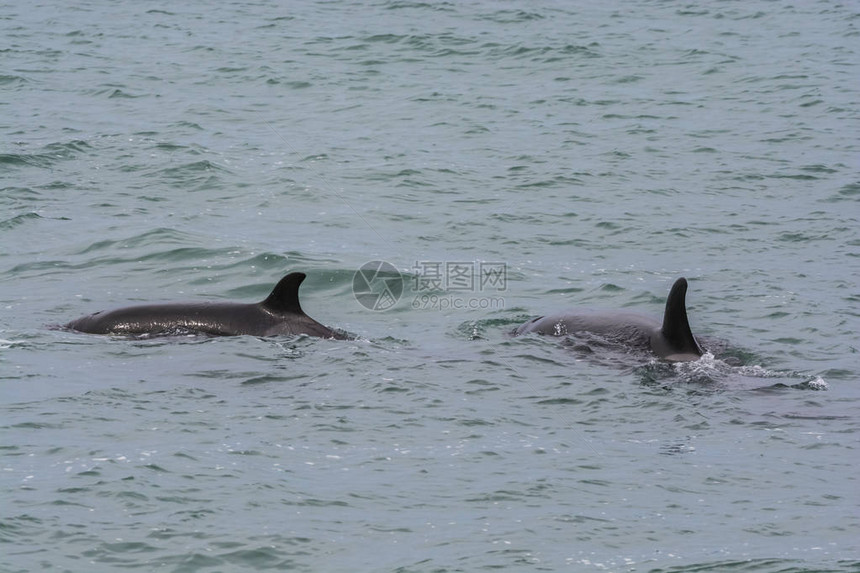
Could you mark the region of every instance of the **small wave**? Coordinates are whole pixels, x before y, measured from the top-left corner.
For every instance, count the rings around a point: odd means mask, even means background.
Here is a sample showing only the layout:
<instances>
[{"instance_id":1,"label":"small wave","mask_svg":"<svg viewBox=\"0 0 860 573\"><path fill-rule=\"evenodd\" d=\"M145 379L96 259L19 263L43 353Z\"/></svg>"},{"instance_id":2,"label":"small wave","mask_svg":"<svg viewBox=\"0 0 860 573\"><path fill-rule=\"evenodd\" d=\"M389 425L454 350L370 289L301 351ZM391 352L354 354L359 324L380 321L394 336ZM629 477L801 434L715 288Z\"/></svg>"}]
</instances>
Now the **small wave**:
<instances>
[{"instance_id":1,"label":"small wave","mask_svg":"<svg viewBox=\"0 0 860 573\"><path fill-rule=\"evenodd\" d=\"M518 23L544 19L544 16L538 12L534 12L520 9L503 9L478 17L482 19L501 24L514 24Z\"/></svg>"},{"instance_id":2,"label":"small wave","mask_svg":"<svg viewBox=\"0 0 860 573\"><path fill-rule=\"evenodd\" d=\"M695 384L716 389L741 389L756 390L786 388L816 390L820 391L830 389L827 383L821 376L816 376L811 379L806 375L798 372L773 370L757 364L737 364L732 360L726 360L707 351L699 360L692 362L685 362L669 364L673 372L663 369L662 382L672 381L683 384ZM653 364L648 367L653 375L655 369L658 373L661 369Z\"/></svg>"},{"instance_id":3,"label":"small wave","mask_svg":"<svg viewBox=\"0 0 860 573\"><path fill-rule=\"evenodd\" d=\"M490 336L487 332L498 327L503 327L507 333L513 332L516 326L527 320L527 316L508 318L495 318L472 320L463 322L456 327L456 335L461 338L467 340L487 340Z\"/></svg>"},{"instance_id":4,"label":"small wave","mask_svg":"<svg viewBox=\"0 0 860 573\"><path fill-rule=\"evenodd\" d=\"M229 172L229 170L218 164L205 159L188 163L178 166L165 168L160 171L167 176L179 178L193 177L201 173L212 171L222 171Z\"/></svg>"},{"instance_id":5,"label":"small wave","mask_svg":"<svg viewBox=\"0 0 860 573\"><path fill-rule=\"evenodd\" d=\"M193 244L193 238L190 234L170 228L157 228L135 235L119 239L106 239L100 240L75 253L77 255L81 255L104 250L137 248L155 245L176 244L180 245Z\"/></svg>"},{"instance_id":6,"label":"small wave","mask_svg":"<svg viewBox=\"0 0 860 573\"><path fill-rule=\"evenodd\" d=\"M160 169L152 172L152 176L167 185L189 191L196 191L218 187L222 181L222 177L231 173L227 167L209 160L203 159Z\"/></svg>"},{"instance_id":7,"label":"small wave","mask_svg":"<svg viewBox=\"0 0 860 573\"><path fill-rule=\"evenodd\" d=\"M18 215L2 221L0 221L0 230L9 230L30 221L41 219L41 216L34 212L29 212Z\"/></svg>"},{"instance_id":8,"label":"small wave","mask_svg":"<svg viewBox=\"0 0 860 573\"><path fill-rule=\"evenodd\" d=\"M29 83L29 80L25 77L16 75L0 74L0 84L6 87L10 87L16 85L23 85Z\"/></svg>"},{"instance_id":9,"label":"small wave","mask_svg":"<svg viewBox=\"0 0 860 573\"><path fill-rule=\"evenodd\" d=\"M46 168L52 166L59 161L73 158L79 154L87 151L92 148L86 141L80 140L72 140L72 141L61 143L52 143L45 146L39 151L34 153L4 153L0 154L0 164L11 167L26 166L42 167Z\"/></svg>"},{"instance_id":10,"label":"small wave","mask_svg":"<svg viewBox=\"0 0 860 573\"><path fill-rule=\"evenodd\" d=\"M12 340L0 339L0 350L5 350L17 346L25 344L25 341L21 340Z\"/></svg>"}]
</instances>

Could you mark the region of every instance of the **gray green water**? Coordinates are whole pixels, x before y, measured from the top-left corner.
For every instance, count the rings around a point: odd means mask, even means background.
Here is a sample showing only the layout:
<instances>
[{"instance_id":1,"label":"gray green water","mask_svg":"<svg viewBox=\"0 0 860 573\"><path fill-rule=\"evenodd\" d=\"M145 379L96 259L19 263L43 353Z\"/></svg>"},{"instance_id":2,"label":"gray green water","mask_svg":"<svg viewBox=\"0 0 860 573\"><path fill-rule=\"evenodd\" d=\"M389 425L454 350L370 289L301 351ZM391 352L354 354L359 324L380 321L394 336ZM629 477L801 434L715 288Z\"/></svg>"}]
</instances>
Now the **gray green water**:
<instances>
[{"instance_id":1,"label":"gray green water","mask_svg":"<svg viewBox=\"0 0 860 573\"><path fill-rule=\"evenodd\" d=\"M0 571L484 571L860 571L858 308L860 304L860 158L858 154L860 10L855 2L725 2L698 4L638 0L624 3L221 2L6 3L0 6L0 421L2 429ZM47 328L93 311L144 301L263 298L283 273L304 270L303 305L312 317L360 336L357 340L202 338L131 340L84 335ZM586 354L557 340L506 335L527 317L575 306L624 308L658 315L671 282L686 275L691 325L714 352L695 364L676 366ZM388 261L404 274L404 292L389 311L369 311L353 297L353 273L372 260ZM504 268L503 283L429 285L434 268Z\"/></svg>"}]
</instances>

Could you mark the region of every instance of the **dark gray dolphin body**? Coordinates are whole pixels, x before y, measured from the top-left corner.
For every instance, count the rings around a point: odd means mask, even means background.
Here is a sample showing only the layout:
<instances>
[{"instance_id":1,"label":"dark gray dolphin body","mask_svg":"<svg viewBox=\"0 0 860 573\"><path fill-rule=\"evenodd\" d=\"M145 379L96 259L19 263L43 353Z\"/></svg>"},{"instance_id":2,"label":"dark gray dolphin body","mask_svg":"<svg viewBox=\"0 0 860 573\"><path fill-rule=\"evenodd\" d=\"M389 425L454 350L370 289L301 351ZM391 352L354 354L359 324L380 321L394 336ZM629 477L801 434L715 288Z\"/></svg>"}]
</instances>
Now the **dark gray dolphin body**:
<instances>
[{"instance_id":1,"label":"dark gray dolphin body","mask_svg":"<svg viewBox=\"0 0 860 573\"><path fill-rule=\"evenodd\" d=\"M694 361L702 356L702 350L693 335L688 322L685 304L687 285L686 279L680 277L674 284L667 299L662 323L655 318L630 312L591 313L569 312L532 319L516 329L515 335L531 333L559 336L573 335L579 332L587 332L622 341L628 344L650 349L655 355L670 361Z\"/></svg>"},{"instance_id":2,"label":"dark gray dolphin body","mask_svg":"<svg viewBox=\"0 0 860 573\"><path fill-rule=\"evenodd\" d=\"M304 334L324 338L346 339L344 335L326 327L306 315L300 307L298 293L299 286L306 277L305 273L295 272L287 275L280 280L266 299L261 302L252 304L208 302L174 303L131 306L85 316L64 325L68 328L87 333L129 335L152 334L173 334L183 332L203 333L213 335L246 335L263 336Z\"/></svg>"}]
</instances>

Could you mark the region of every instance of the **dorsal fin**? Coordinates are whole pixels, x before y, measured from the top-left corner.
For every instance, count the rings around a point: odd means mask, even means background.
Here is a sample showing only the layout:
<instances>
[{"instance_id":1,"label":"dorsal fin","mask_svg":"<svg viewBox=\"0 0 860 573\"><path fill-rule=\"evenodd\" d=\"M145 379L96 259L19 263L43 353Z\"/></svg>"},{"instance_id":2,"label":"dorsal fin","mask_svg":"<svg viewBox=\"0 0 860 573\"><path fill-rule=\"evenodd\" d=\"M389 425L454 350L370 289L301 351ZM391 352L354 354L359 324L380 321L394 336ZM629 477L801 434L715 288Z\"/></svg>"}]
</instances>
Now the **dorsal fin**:
<instances>
[{"instance_id":1,"label":"dorsal fin","mask_svg":"<svg viewBox=\"0 0 860 573\"><path fill-rule=\"evenodd\" d=\"M676 280L667 298L661 331L676 353L691 353L701 356L702 352L691 331L686 313L685 298L688 285L686 279L682 277Z\"/></svg>"},{"instance_id":2,"label":"dorsal fin","mask_svg":"<svg viewBox=\"0 0 860 573\"><path fill-rule=\"evenodd\" d=\"M274 312L281 313L304 314L300 306L298 293L299 287L306 277L305 273L295 272L287 275L280 280L274 288L269 296L260 304L269 310Z\"/></svg>"}]
</instances>

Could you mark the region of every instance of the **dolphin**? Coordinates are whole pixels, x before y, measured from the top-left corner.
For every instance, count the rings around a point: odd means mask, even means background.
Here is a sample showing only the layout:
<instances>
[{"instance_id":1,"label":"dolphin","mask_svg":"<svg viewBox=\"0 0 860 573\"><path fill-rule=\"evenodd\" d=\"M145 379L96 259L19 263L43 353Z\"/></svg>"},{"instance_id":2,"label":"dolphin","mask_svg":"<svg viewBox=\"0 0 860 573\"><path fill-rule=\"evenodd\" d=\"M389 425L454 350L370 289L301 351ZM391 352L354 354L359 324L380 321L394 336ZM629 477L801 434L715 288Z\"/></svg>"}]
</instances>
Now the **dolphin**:
<instances>
[{"instance_id":1,"label":"dolphin","mask_svg":"<svg viewBox=\"0 0 860 573\"><path fill-rule=\"evenodd\" d=\"M319 323L304 313L299 304L298 290L306 275L300 272L292 272L280 280L266 299L261 302L249 304L218 302L196 302L140 305L99 312L76 319L66 324L66 328L94 334L142 335L173 334L187 332L215 335L243 335L264 336L304 334L323 338L346 339L346 336Z\"/></svg>"},{"instance_id":2,"label":"dolphin","mask_svg":"<svg viewBox=\"0 0 860 573\"><path fill-rule=\"evenodd\" d=\"M623 341L627 344L649 349L660 358L675 362L696 361L704 353L690 330L685 304L685 297L688 285L686 279L682 277L675 281L668 296L662 322L652 317L631 312L583 313L574 311L534 318L515 329L514 335L533 333L558 336L573 335L584 332L593 333L614 340Z\"/></svg>"}]
</instances>

